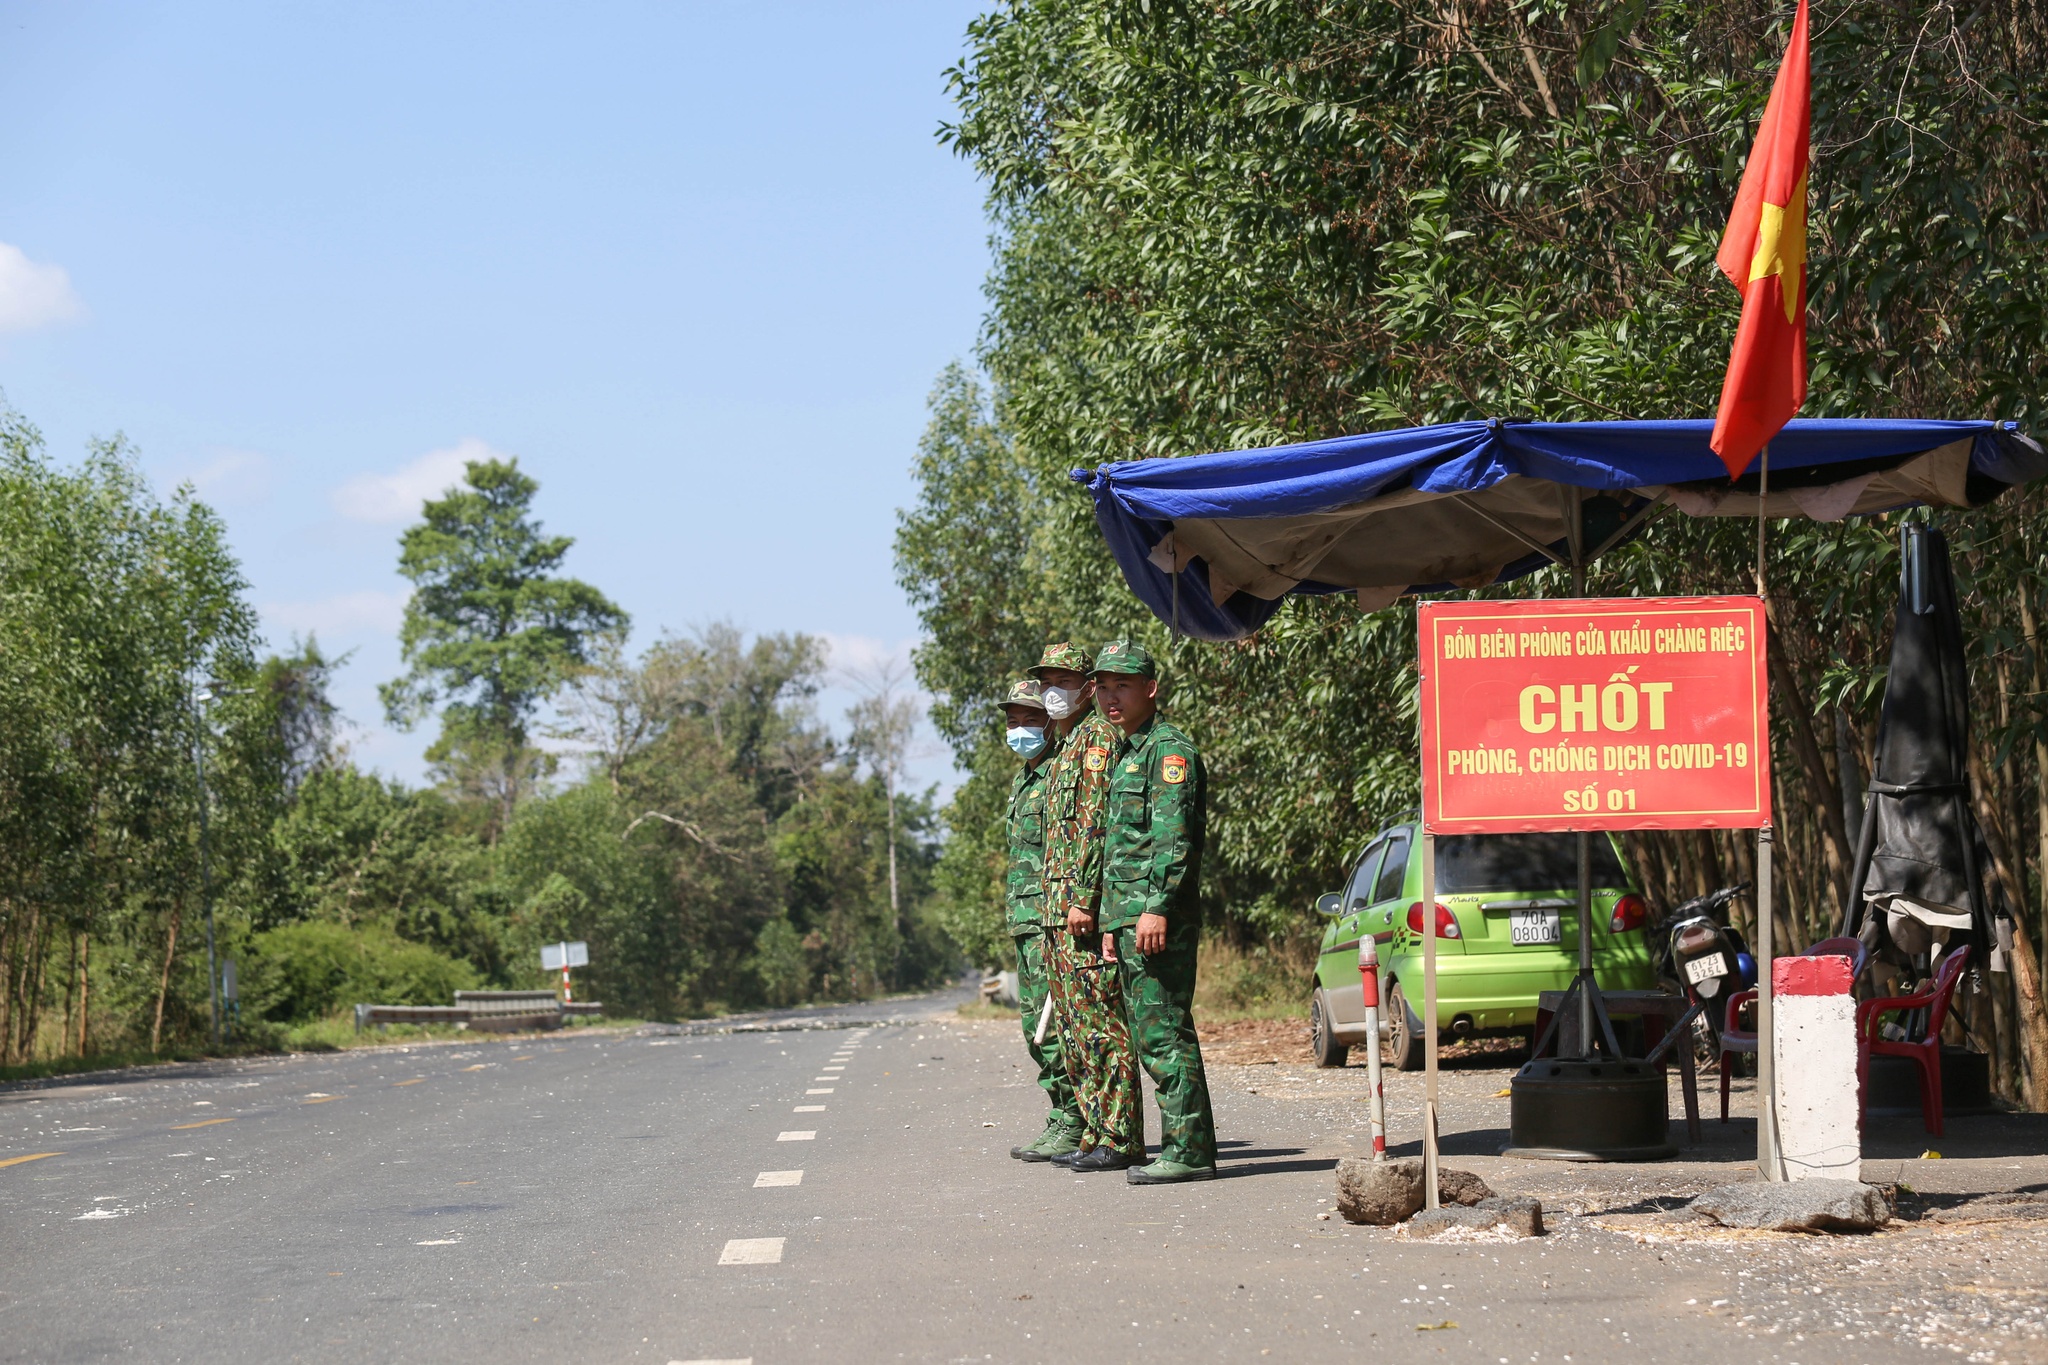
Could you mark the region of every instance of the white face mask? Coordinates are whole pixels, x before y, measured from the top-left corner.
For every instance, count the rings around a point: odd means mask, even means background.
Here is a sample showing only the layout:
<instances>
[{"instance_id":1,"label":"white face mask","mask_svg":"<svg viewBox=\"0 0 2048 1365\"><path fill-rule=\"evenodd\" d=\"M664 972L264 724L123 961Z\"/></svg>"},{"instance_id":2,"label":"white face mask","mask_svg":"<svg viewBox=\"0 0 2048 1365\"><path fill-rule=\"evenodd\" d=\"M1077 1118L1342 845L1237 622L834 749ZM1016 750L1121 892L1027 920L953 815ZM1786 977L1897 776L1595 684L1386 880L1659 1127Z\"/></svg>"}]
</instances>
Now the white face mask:
<instances>
[{"instance_id":1,"label":"white face mask","mask_svg":"<svg viewBox=\"0 0 2048 1365\"><path fill-rule=\"evenodd\" d=\"M1056 720L1063 720L1071 716L1079 709L1081 696L1086 684L1079 688L1066 688L1047 686L1043 688L1042 697L1049 715Z\"/></svg>"},{"instance_id":2,"label":"white face mask","mask_svg":"<svg viewBox=\"0 0 2048 1365\"><path fill-rule=\"evenodd\" d=\"M1027 760L1034 758L1046 747L1047 740L1043 726L1012 726L1006 730L1006 741L1013 751Z\"/></svg>"}]
</instances>

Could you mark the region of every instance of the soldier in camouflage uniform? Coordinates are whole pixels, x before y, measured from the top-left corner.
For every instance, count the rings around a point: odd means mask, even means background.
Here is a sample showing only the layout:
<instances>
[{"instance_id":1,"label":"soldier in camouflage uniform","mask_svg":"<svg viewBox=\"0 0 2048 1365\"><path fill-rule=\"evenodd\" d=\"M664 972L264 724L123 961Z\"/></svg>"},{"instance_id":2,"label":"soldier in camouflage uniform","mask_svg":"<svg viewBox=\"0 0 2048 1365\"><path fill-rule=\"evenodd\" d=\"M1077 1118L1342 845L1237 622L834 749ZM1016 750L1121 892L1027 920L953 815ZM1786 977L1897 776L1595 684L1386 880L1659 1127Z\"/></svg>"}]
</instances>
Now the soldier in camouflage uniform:
<instances>
[{"instance_id":1,"label":"soldier in camouflage uniform","mask_svg":"<svg viewBox=\"0 0 2048 1365\"><path fill-rule=\"evenodd\" d=\"M1005 820L1010 860L1006 880L1006 918L1017 952L1020 1013L1028 1050L1052 1107L1043 1130L1034 1140L1011 1149L1013 1158L1042 1161L1076 1150L1083 1126L1055 1028L1040 1028L1049 993L1042 916L1046 780L1057 745L1048 727L1040 683L1027 680L1014 684L998 707L1005 717L1008 742L1025 760L1013 781Z\"/></svg>"},{"instance_id":2,"label":"soldier in camouflage uniform","mask_svg":"<svg viewBox=\"0 0 2048 1365\"><path fill-rule=\"evenodd\" d=\"M1085 1125L1079 1152L1053 1160L1078 1171L1120 1170L1144 1161L1143 1118L1136 1057L1129 1032L1114 951L1096 925L1101 888L1102 814L1107 794L1109 758L1122 737L1090 704L1089 659L1079 648L1064 642L1049 647L1032 673L1044 684L1046 705L1055 727L1067 729L1048 780L1044 916L1052 998L1062 1033L1061 1048Z\"/></svg>"},{"instance_id":3,"label":"soldier in camouflage uniform","mask_svg":"<svg viewBox=\"0 0 2048 1365\"><path fill-rule=\"evenodd\" d=\"M1105 646L1093 663L1098 707L1121 730L1121 744L1112 752L1103 859L1102 928L1113 934L1139 1059L1155 1083L1162 1124L1160 1157L1153 1163L1126 1172L1132 1184L1176 1183L1215 1176L1216 1146L1213 1114L1191 1009L1200 929L1197 895L1205 834L1205 776L1200 756L1186 734L1157 715L1157 664L1144 646L1124 640Z\"/></svg>"}]
</instances>

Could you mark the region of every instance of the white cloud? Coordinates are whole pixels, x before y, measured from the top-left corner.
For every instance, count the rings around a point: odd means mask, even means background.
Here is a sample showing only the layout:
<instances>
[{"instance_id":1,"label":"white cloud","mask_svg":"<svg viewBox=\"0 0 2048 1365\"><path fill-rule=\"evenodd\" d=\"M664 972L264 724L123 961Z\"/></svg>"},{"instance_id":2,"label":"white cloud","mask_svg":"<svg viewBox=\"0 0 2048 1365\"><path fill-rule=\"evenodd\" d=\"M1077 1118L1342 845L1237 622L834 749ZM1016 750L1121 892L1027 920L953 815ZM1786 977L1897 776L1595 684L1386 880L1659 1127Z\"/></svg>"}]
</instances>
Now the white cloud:
<instances>
[{"instance_id":1,"label":"white cloud","mask_svg":"<svg viewBox=\"0 0 2048 1365\"><path fill-rule=\"evenodd\" d=\"M314 601L266 603L261 609L266 625L283 631L317 635L333 640L365 635L391 635L398 631L410 593L404 590L383 592L369 590L343 593Z\"/></svg>"},{"instance_id":2,"label":"white cloud","mask_svg":"<svg viewBox=\"0 0 2048 1365\"><path fill-rule=\"evenodd\" d=\"M202 499L218 505L249 505L267 502L274 487L274 464L270 457L260 452L217 448L205 463L173 470L174 481L190 483Z\"/></svg>"},{"instance_id":3,"label":"white cloud","mask_svg":"<svg viewBox=\"0 0 2048 1365\"><path fill-rule=\"evenodd\" d=\"M21 249L0 241L0 333L32 330L46 325L73 320L84 315L83 303L72 289L67 270L58 265L33 263Z\"/></svg>"},{"instance_id":4,"label":"white cloud","mask_svg":"<svg viewBox=\"0 0 2048 1365\"><path fill-rule=\"evenodd\" d=\"M826 632L817 636L826 644L829 666L834 673L848 680L876 680L886 673L904 681L912 687L911 653L918 640L910 638L891 643L874 637Z\"/></svg>"},{"instance_id":5,"label":"white cloud","mask_svg":"<svg viewBox=\"0 0 2048 1365\"><path fill-rule=\"evenodd\" d=\"M346 519L377 524L395 524L418 518L423 503L462 482L468 462L511 458L476 437L464 437L451 447L429 451L391 473L357 476L333 491L330 499L336 511Z\"/></svg>"}]
</instances>

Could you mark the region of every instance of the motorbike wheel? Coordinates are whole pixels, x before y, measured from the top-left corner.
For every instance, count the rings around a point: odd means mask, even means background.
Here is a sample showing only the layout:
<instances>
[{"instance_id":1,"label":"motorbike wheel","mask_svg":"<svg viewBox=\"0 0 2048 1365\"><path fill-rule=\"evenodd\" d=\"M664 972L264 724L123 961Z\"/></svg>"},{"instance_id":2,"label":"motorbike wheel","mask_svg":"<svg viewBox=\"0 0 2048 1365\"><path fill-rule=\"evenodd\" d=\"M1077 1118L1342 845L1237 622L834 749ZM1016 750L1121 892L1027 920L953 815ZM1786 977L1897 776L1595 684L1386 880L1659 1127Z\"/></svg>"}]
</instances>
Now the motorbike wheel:
<instances>
[{"instance_id":1,"label":"motorbike wheel","mask_svg":"<svg viewBox=\"0 0 2048 1365\"><path fill-rule=\"evenodd\" d=\"M1322 1068L1341 1068L1347 1064L1350 1049L1348 1045L1337 1042L1334 1038L1327 1005L1320 991L1311 998L1311 1040L1315 1066Z\"/></svg>"},{"instance_id":2,"label":"motorbike wheel","mask_svg":"<svg viewBox=\"0 0 2048 1365\"><path fill-rule=\"evenodd\" d=\"M1410 1072L1422 1069L1424 1064L1424 1046L1420 1032L1411 1027L1409 1011L1401 986L1396 982L1390 984L1386 993L1385 1008L1388 1017L1384 1057L1397 1071Z\"/></svg>"}]
</instances>

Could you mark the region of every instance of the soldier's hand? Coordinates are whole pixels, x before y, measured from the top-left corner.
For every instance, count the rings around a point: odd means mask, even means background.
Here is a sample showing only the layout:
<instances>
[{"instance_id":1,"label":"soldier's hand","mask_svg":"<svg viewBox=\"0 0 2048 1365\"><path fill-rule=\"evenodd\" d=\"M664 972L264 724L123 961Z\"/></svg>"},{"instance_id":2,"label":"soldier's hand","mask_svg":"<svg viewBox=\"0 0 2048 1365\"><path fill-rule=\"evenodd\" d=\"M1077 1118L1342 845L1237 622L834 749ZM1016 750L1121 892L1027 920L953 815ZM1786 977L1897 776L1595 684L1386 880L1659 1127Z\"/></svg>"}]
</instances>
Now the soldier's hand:
<instances>
[{"instance_id":1,"label":"soldier's hand","mask_svg":"<svg viewBox=\"0 0 2048 1365\"><path fill-rule=\"evenodd\" d=\"M1135 945L1140 953L1148 955L1163 951L1166 945L1167 921L1162 915L1148 913L1141 915L1137 922L1135 933Z\"/></svg>"},{"instance_id":2,"label":"soldier's hand","mask_svg":"<svg viewBox=\"0 0 2048 1365\"><path fill-rule=\"evenodd\" d=\"M1077 908L1070 908L1067 913L1066 924L1070 934L1089 934L1095 931L1096 924L1095 917L1084 910Z\"/></svg>"}]
</instances>

